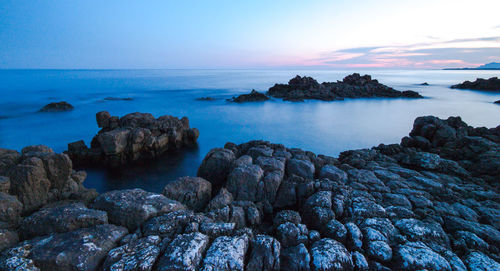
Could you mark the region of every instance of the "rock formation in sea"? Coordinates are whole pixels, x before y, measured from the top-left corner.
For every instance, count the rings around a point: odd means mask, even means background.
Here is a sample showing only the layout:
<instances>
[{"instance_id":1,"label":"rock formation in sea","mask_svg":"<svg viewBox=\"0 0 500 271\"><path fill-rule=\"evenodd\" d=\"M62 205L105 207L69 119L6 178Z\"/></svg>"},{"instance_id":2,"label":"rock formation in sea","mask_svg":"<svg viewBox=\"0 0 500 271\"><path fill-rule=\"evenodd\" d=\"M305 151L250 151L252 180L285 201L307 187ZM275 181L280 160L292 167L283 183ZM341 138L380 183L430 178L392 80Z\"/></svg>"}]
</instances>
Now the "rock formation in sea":
<instances>
[{"instance_id":1,"label":"rock formation in sea","mask_svg":"<svg viewBox=\"0 0 500 271\"><path fill-rule=\"evenodd\" d=\"M236 97L234 97L228 100L229 101L238 103L249 102L256 102L265 101L269 100L269 97L262 93L252 90L250 94L243 94Z\"/></svg>"},{"instance_id":2,"label":"rock formation in sea","mask_svg":"<svg viewBox=\"0 0 500 271\"><path fill-rule=\"evenodd\" d=\"M297 76L289 81L288 84L276 84L268 90L267 94L272 97L281 98L292 101L301 101L305 99L313 99L330 101L333 100L341 100L345 98L368 98L375 97L404 98L423 98L420 94L414 91L399 91L384 85L373 79L368 75L360 76L357 72L345 77L342 81L318 83L314 78Z\"/></svg>"},{"instance_id":3,"label":"rock formation in sea","mask_svg":"<svg viewBox=\"0 0 500 271\"><path fill-rule=\"evenodd\" d=\"M460 89L482 90L499 91L500 91L500 79L497 78L499 77L491 77L493 78L486 79L478 78L474 81L473 82L469 81L465 81L462 83L456 85L452 85L451 88Z\"/></svg>"},{"instance_id":4,"label":"rock formation in sea","mask_svg":"<svg viewBox=\"0 0 500 271\"><path fill-rule=\"evenodd\" d=\"M74 107L70 104L64 101L60 101L62 102L56 102L50 103L46 105L39 110L41 112L55 112L70 111L74 109Z\"/></svg>"},{"instance_id":5,"label":"rock formation in sea","mask_svg":"<svg viewBox=\"0 0 500 271\"><path fill-rule=\"evenodd\" d=\"M500 100L496 101L493 103L497 104L500 104Z\"/></svg>"},{"instance_id":6,"label":"rock formation in sea","mask_svg":"<svg viewBox=\"0 0 500 271\"><path fill-rule=\"evenodd\" d=\"M238 145L229 142L222 148L212 149L203 160L196 177L185 177L167 184L162 194L135 189L110 191L95 197L74 196L74 202L61 201L40 207L46 203L32 204L52 192L40 192L40 183L61 184L69 178L53 168L53 162L40 153L41 147L27 149L21 154L6 150L0 152L0 175L13 171L7 175L13 184L23 184L23 192L7 186L8 178L0 177L0 186L3 206L0 210L0 243L4 248L0 255L0 270L451 270L500 270L500 184L500 128L472 128L456 116L445 120L427 116L416 119L409 136L402 139L401 144L381 145L368 149L346 151L336 158L262 141L252 141ZM24 202L29 202L30 212L22 212Z\"/></svg>"},{"instance_id":7,"label":"rock formation in sea","mask_svg":"<svg viewBox=\"0 0 500 271\"><path fill-rule=\"evenodd\" d=\"M170 150L178 149L182 147L195 145L200 132L195 128L190 128L188 117L179 118L167 115L156 118L152 115L148 113L134 113L128 114L120 118L116 116L111 116L107 111L97 112L96 117L98 127L102 128L92 140L90 149L88 148L82 140L68 144L68 149L67 153L76 165L103 165L114 167L136 161L152 159Z\"/></svg>"}]
</instances>

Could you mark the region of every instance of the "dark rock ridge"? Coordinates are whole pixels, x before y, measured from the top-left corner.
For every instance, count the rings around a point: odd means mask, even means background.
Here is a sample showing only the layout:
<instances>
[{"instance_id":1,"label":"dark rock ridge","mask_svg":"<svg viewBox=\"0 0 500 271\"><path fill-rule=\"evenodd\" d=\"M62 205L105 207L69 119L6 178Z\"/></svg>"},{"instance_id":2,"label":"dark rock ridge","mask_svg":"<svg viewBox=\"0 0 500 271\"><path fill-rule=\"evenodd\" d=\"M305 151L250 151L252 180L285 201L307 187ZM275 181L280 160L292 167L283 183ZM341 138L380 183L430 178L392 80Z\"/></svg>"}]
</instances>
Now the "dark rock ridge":
<instances>
[{"instance_id":1,"label":"dark rock ridge","mask_svg":"<svg viewBox=\"0 0 500 271\"><path fill-rule=\"evenodd\" d=\"M105 97L104 100L107 101L131 101L134 99L130 97Z\"/></svg>"},{"instance_id":2,"label":"dark rock ridge","mask_svg":"<svg viewBox=\"0 0 500 271\"><path fill-rule=\"evenodd\" d=\"M195 99L198 101L214 101L217 99L213 97L200 97Z\"/></svg>"},{"instance_id":3,"label":"dark rock ridge","mask_svg":"<svg viewBox=\"0 0 500 271\"><path fill-rule=\"evenodd\" d=\"M491 129L470 127L457 117L444 120L429 116L417 118L409 137L402 138L402 144L382 145L369 149L346 151L336 158L262 141L252 141L238 145L228 142L224 147L211 150L204 159L198 171L198 177L184 177L166 185L163 194L151 193L139 189L111 191L86 200L76 197L74 202L61 202L33 209L33 213L10 212L7 208L0 209L0 214L4 222L0 229L0 270L451 270L500 270L500 203L499 182L500 126ZM4 150L0 156L0 169L10 168L16 153ZM6 194L4 204L16 210L16 194ZM0 190L7 191L7 178L0 180Z\"/></svg>"},{"instance_id":4,"label":"dark rock ridge","mask_svg":"<svg viewBox=\"0 0 500 271\"><path fill-rule=\"evenodd\" d=\"M250 94L243 94L236 97L234 97L228 100L229 101L238 103L249 102L257 102L270 100L268 99L270 98L266 95L262 93L252 90Z\"/></svg>"},{"instance_id":5,"label":"dark rock ridge","mask_svg":"<svg viewBox=\"0 0 500 271\"><path fill-rule=\"evenodd\" d=\"M493 103L497 104L500 104L500 100L496 101Z\"/></svg>"},{"instance_id":6,"label":"dark rock ridge","mask_svg":"<svg viewBox=\"0 0 500 271\"><path fill-rule=\"evenodd\" d=\"M175 150L185 146L194 146L199 135L199 131L195 128L190 128L188 117L179 118L167 115L156 118L152 115L148 113L131 113L119 118L116 116L112 116L106 111L101 111L96 114L96 118L98 127L102 128L92 140L90 149L88 148L82 140L68 144L68 149L67 153L76 165L103 165L114 167L141 160L145 160L152 159L170 150Z\"/></svg>"},{"instance_id":7,"label":"dark rock ridge","mask_svg":"<svg viewBox=\"0 0 500 271\"><path fill-rule=\"evenodd\" d=\"M451 88L460 89L484 90L499 91L500 91L500 79L497 78L499 77L491 77L493 78L486 79L478 78L474 81L473 82L469 81L464 81L463 83L455 85L452 85Z\"/></svg>"},{"instance_id":8,"label":"dark rock ridge","mask_svg":"<svg viewBox=\"0 0 500 271\"><path fill-rule=\"evenodd\" d=\"M70 104L64 101L60 101L62 102L56 102L50 103L46 105L39 110L41 112L55 112L70 111L74 109L74 107Z\"/></svg>"},{"instance_id":9,"label":"dark rock ridge","mask_svg":"<svg viewBox=\"0 0 500 271\"><path fill-rule=\"evenodd\" d=\"M267 94L272 97L281 98L292 101L301 101L305 99L313 99L330 101L333 100L341 100L345 98L365 98L378 97L401 98L423 98L419 93L412 91L398 91L392 88L379 83L377 80L372 79L370 75L359 76L358 72L345 77L342 81L332 82L325 82L320 84L314 79L310 77L305 77L297 76L289 81L288 84L276 84L268 90Z\"/></svg>"}]
</instances>

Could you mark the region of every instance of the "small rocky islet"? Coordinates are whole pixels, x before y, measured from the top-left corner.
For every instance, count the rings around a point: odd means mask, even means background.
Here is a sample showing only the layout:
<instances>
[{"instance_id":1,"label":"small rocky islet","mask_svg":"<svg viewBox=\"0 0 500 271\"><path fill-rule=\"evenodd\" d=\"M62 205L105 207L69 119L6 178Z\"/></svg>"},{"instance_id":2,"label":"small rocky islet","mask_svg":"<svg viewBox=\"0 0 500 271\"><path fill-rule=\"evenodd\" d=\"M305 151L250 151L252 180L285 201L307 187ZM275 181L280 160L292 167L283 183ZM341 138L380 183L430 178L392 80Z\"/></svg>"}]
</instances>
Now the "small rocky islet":
<instances>
[{"instance_id":1,"label":"small rocky islet","mask_svg":"<svg viewBox=\"0 0 500 271\"><path fill-rule=\"evenodd\" d=\"M73 162L80 167L88 165L92 165L112 167L118 167L133 162L150 160L163 154L169 151L179 149L185 146L195 146L199 133L198 129L194 128L190 128L188 117L179 118L167 115L156 118L151 114L137 112L128 114L120 118L117 116L111 116L109 112L105 111L101 111L96 114L97 126L102 129L94 137L91 142L90 148L86 146L83 139L69 144L67 153Z\"/></svg>"},{"instance_id":2,"label":"small rocky islet","mask_svg":"<svg viewBox=\"0 0 500 271\"><path fill-rule=\"evenodd\" d=\"M0 148L0 270L500 270L500 246L500 128L473 128L457 117L444 119L428 116L417 118L409 135L401 140L401 144L381 145L368 149L347 151L335 158L264 141L252 141L237 145L229 142L222 148L212 149L203 160L196 177L184 177L167 184L161 194L135 189L110 191L99 195L93 190L84 188L85 171L75 171L69 155L55 153L46 146L28 146L20 152ZM97 122L109 131L120 127L116 119L102 113ZM135 115L125 119L142 120Z\"/></svg>"},{"instance_id":3,"label":"small rocky islet","mask_svg":"<svg viewBox=\"0 0 500 271\"><path fill-rule=\"evenodd\" d=\"M488 79L477 78L474 82L469 81L465 81L462 83L450 86L452 87L450 88L459 89L468 89L475 90L496 91L500 91L500 79L497 78L499 77L492 77Z\"/></svg>"},{"instance_id":4,"label":"small rocky islet","mask_svg":"<svg viewBox=\"0 0 500 271\"><path fill-rule=\"evenodd\" d=\"M327 101L342 100L346 98L373 98L377 97L396 98L423 98L419 93L410 90L404 91L399 91L378 82L378 80L372 79L370 75L362 75L354 73L345 77L342 81L318 83L314 78L306 76L302 77L298 75L290 80L287 84L276 84L268 90L266 94L257 92L253 90L250 94L244 94L237 97L233 97L230 101L237 102L243 102L264 101L269 99L269 97L280 98L287 101L303 101L307 99L320 100Z\"/></svg>"},{"instance_id":5,"label":"small rocky islet","mask_svg":"<svg viewBox=\"0 0 500 271\"><path fill-rule=\"evenodd\" d=\"M59 112L70 111L74 109L73 105L70 104L64 101L60 101L62 102L56 102L50 103L46 105L39 110L39 112Z\"/></svg>"}]
</instances>

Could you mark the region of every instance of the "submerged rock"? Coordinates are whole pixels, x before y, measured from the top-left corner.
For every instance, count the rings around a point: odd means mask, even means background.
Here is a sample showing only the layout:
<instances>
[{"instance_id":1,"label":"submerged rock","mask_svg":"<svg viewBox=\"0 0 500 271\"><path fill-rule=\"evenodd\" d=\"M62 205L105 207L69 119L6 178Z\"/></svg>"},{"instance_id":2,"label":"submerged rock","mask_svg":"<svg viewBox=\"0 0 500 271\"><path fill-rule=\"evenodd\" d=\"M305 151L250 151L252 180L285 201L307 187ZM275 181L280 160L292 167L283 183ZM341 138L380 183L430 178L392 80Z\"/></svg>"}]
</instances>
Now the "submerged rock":
<instances>
[{"instance_id":1,"label":"submerged rock","mask_svg":"<svg viewBox=\"0 0 500 271\"><path fill-rule=\"evenodd\" d=\"M62 102L56 102L50 103L46 105L39 110L41 112L55 112L70 111L74 109L74 107L70 104L64 101L60 101Z\"/></svg>"},{"instance_id":2,"label":"submerged rock","mask_svg":"<svg viewBox=\"0 0 500 271\"><path fill-rule=\"evenodd\" d=\"M107 111L101 111L96 114L97 125L102 128L92 140L90 149L85 145L83 141L79 141L68 144L68 154L76 165L104 165L114 167L137 161L152 159L161 155L170 150L175 150L185 146L190 146L195 145L200 132L195 128L190 129L189 120L185 117L179 119L175 117L166 115L156 118L148 113L131 113L119 118L115 116L111 116Z\"/></svg>"}]
</instances>

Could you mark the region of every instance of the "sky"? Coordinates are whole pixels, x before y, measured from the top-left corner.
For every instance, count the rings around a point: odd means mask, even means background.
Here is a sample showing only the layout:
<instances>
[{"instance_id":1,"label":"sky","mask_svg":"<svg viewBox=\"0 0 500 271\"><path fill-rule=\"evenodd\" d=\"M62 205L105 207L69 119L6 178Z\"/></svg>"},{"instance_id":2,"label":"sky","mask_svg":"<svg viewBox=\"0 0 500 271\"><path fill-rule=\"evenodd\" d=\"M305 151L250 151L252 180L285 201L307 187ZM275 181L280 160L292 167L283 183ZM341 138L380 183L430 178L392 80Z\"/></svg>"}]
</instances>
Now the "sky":
<instances>
[{"instance_id":1,"label":"sky","mask_svg":"<svg viewBox=\"0 0 500 271\"><path fill-rule=\"evenodd\" d=\"M76 69L139 68L229 68L310 67L335 68L393 68L428 69L455 67L472 67L491 62L500 62L500 0L431 0L408 1L378 0L353 1L319 0L300 1L296 0L254 0L250 1L220 0L200 1L188 0L145 0L0 0L0 68L72 68Z\"/></svg>"}]
</instances>

